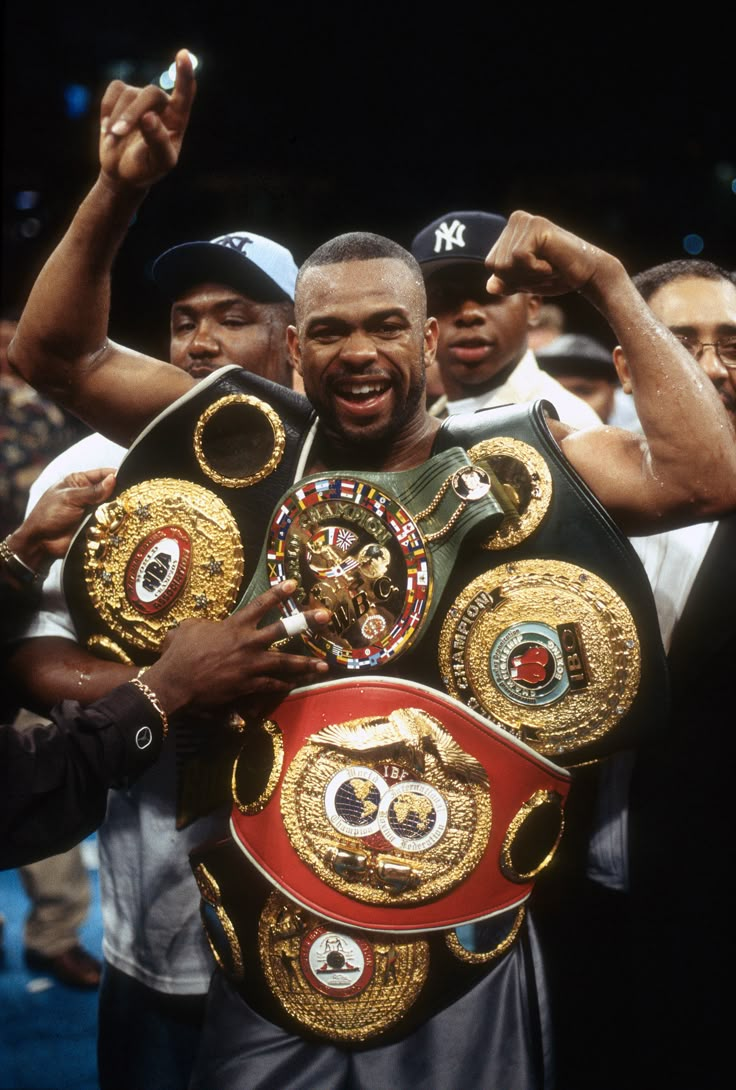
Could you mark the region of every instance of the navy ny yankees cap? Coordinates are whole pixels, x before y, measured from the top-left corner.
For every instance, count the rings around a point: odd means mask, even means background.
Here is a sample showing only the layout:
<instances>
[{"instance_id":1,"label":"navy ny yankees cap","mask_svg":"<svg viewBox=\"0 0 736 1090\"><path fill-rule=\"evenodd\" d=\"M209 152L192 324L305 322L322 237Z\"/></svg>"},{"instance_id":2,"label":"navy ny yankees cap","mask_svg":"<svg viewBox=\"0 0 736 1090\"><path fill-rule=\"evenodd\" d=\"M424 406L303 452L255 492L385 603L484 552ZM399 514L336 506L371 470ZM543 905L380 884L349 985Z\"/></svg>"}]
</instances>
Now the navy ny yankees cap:
<instances>
[{"instance_id":1,"label":"navy ny yankees cap","mask_svg":"<svg viewBox=\"0 0 736 1090\"><path fill-rule=\"evenodd\" d=\"M259 302L293 301L297 267L289 250L274 241L252 232L240 231L217 237L209 241L192 242L178 245L166 251L156 259L151 270L153 279L172 301L195 285L208 282L225 283Z\"/></svg>"},{"instance_id":2,"label":"navy ny yankees cap","mask_svg":"<svg viewBox=\"0 0 736 1090\"><path fill-rule=\"evenodd\" d=\"M506 219L500 215L479 211L457 211L446 213L433 221L416 235L411 245L411 252L421 266L426 277L438 269L462 262L484 262L489 252L501 234L507 223Z\"/></svg>"}]
</instances>

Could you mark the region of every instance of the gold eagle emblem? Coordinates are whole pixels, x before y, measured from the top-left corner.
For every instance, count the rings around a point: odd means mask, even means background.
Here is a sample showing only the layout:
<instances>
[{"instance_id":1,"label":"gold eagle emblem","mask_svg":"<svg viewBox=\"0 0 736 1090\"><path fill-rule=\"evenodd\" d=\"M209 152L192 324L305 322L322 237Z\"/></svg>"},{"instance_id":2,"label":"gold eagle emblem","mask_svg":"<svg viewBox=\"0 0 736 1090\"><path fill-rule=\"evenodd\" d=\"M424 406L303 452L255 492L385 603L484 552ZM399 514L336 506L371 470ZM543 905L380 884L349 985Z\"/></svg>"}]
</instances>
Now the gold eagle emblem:
<instances>
[{"instance_id":1,"label":"gold eagle emblem","mask_svg":"<svg viewBox=\"0 0 736 1090\"><path fill-rule=\"evenodd\" d=\"M404 708L392 712L385 718L361 719L330 725L310 737L310 741L323 746L376 759L388 758L405 760L417 774L425 771L427 754L433 754L445 772L465 782L489 787L488 775L482 764L463 750L438 720L417 708Z\"/></svg>"}]
</instances>

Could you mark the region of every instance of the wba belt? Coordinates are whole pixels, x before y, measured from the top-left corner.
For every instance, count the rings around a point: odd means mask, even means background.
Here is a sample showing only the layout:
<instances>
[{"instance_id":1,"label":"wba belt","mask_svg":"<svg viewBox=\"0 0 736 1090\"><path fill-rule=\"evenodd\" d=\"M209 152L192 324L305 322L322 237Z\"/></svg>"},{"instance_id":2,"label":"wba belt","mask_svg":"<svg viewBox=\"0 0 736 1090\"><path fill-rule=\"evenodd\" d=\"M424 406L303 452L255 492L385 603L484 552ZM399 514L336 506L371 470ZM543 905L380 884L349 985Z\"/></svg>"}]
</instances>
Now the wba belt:
<instances>
[{"instance_id":1,"label":"wba belt","mask_svg":"<svg viewBox=\"0 0 736 1090\"><path fill-rule=\"evenodd\" d=\"M569 775L457 701L415 683L375 675L314 686L290 694L263 725L248 725L232 776L231 843L193 853L192 863L203 897L203 918L217 959L239 985L249 1003L293 1029L351 1041L371 1039L399 1023L404 1033L418 1015L408 1017L421 990L423 1018L445 987L449 996L473 982L483 967L509 949L519 929L525 901L537 875L553 858L562 830ZM467 923L482 924L494 937L479 951L464 946L455 929Z\"/></svg>"},{"instance_id":2,"label":"wba belt","mask_svg":"<svg viewBox=\"0 0 736 1090\"><path fill-rule=\"evenodd\" d=\"M129 662L151 662L171 627L187 617L222 618L232 611L255 571L270 510L301 469L310 450L316 424L314 409L302 396L238 368L228 367L214 373L169 407L145 429L127 453L118 471L114 498L99 507L80 527L64 563L64 590L81 643L98 654Z\"/></svg>"}]
</instances>

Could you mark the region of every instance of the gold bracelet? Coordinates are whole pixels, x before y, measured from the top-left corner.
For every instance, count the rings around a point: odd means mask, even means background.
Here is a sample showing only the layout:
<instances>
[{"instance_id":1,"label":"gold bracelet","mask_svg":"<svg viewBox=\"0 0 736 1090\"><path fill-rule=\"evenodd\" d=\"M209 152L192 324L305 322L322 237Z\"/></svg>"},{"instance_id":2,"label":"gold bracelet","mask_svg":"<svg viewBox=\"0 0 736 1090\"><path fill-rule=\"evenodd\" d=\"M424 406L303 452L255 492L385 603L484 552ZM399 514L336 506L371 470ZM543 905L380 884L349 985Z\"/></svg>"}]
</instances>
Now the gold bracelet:
<instances>
[{"instance_id":1,"label":"gold bracelet","mask_svg":"<svg viewBox=\"0 0 736 1090\"><path fill-rule=\"evenodd\" d=\"M0 562L4 563L16 580L25 585L30 585L41 581L45 577L46 572L36 572L15 553L11 550L8 542L11 534L3 540L0 540Z\"/></svg>"},{"instance_id":2,"label":"gold bracelet","mask_svg":"<svg viewBox=\"0 0 736 1090\"><path fill-rule=\"evenodd\" d=\"M151 688L141 680L141 676L148 667L144 667L139 670L137 675L131 679L131 684L138 688L149 701L160 717L163 730L163 740L167 737L169 726L168 718L158 698Z\"/></svg>"}]
</instances>

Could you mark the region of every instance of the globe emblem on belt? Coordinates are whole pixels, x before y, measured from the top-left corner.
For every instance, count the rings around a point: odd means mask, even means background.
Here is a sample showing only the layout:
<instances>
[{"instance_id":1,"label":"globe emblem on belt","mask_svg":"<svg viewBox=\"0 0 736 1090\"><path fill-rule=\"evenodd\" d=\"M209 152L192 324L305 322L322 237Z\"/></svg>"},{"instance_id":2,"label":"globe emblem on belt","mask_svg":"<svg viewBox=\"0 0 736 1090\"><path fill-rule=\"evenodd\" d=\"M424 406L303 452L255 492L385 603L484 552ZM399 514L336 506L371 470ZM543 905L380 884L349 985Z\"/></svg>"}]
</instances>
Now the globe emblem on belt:
<instances>
[{"instance_id":1,"label":"globe emblem on belt","mask_svg":"<svg viewBox=\"0 0 736 1090\"><path fill-rule=\"evenodd\" d=\"M330 822L337 831L345 835L363 837L370 836L379 830L378 818L379 808L382 799L388 790L388 785L380 774L370 767L356 765L341 770L329 782L325 791L325 811Z\"/></svg>"}]
</instances>

